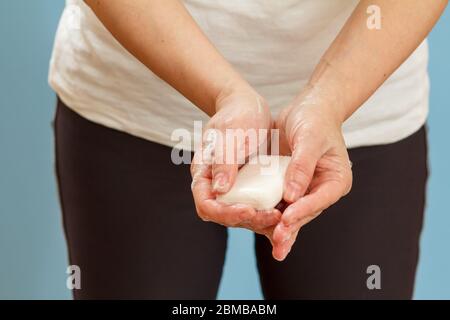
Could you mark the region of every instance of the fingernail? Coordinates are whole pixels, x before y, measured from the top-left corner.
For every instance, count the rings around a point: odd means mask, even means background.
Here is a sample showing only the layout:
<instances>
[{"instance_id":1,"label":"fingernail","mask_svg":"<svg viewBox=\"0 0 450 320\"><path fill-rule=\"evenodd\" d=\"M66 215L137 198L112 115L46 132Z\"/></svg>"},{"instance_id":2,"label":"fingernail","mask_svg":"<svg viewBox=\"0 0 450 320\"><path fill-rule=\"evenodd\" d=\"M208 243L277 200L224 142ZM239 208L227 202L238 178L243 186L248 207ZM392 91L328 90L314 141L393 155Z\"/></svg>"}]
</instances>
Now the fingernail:
<instances>
[{"instance_id":1,"label":"fingernail","mask_svg":"<svg viewBox=\"0 0 450 320\"><path fill-rule=\"evenodd\" d=\"M216 191L224 191L226 188L228 183L228 179L226 174L224 173L219 173L214 176L213 190Z\"/></svg>"},{"instance_id":2,"label":"fingernail","mask_svg":"<svg viewBox=\"0 0 450 320\"><path fill-rule=\"evenodd\" d=\"M292 181L289 181L287 185L285 197L285 200L292 203L296 201L300 196L300 187L296 182Z\"/></svg>"}]
</instances>

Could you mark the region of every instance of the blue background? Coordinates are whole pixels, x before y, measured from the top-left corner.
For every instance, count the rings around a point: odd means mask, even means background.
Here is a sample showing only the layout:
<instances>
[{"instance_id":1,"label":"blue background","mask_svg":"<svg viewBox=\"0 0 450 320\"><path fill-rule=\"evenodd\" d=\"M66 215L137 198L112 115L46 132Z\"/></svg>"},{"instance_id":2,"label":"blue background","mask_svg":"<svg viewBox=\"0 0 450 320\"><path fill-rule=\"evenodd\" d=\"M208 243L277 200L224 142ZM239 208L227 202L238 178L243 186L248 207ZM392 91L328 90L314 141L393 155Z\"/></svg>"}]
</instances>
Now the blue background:
<instances>
[{"instance_id":1,"label":"blue background","mask_svg":"<svg viewBox=\"0 0 450 320\"><path fill-rule=\"evenodd\" d=\"M61 222L53 169L53 142L51 124L54 111L55 96L47 84L47 72L54 34L63 5L63 1L47 0L1 0L0 5L0 37L1 41L0 60L0 299L65 299L71 297L69 290L65 288L67 257ZM425 226L422 238L421 257L418 273L415 297L421 299L450 299L450 211L448 200L450 196L450 172L449 129L450 109L449 103L450 47L448 35L450 31L450 15L448 9L430 37L430 71L432 87L429 129L431 169ZM253 239L250 233L242 230L231 230L225 269L219 297L239 299L260 299L261 295L253 253Z\"/></svg>"}]
</instances>

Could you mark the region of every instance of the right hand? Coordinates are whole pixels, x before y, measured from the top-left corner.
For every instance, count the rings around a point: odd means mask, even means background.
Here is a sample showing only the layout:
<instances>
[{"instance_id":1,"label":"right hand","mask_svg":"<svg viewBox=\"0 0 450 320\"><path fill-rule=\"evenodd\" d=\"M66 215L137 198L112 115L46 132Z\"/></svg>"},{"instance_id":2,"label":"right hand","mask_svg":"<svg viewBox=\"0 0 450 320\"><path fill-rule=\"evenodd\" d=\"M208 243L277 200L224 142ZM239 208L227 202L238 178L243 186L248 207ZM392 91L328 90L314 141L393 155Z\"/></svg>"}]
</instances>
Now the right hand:
<instances>
[{"instance_id":1,"label":"right hand","mask_svg":"<svg viewBox=\"0 0 450 320\"><path fill-rule=\"evenodd\" d=\"M249 156L256 153L267 142L272 124L270 111L264 99L251 88L245 87L220 96L216 102L216 112L205 127L201 148L196 151L191 167L192 180L192 191L198 215L203 221L211 221L229 227L242 227L267 236L271 240L273 228L281 220L281 212L275 209L265 212L258 212L250 206L241 204L231 205L222 204L215 199L218 194L226 193L234 183L239 168ZM238 139L234 138L230 139L230 132L237 134L239 130L243 135ZM260 137L260 130L266 130L267 135ZM257 140L252 137L252 132L256 134Z\"/></svg>"}]
</instances>

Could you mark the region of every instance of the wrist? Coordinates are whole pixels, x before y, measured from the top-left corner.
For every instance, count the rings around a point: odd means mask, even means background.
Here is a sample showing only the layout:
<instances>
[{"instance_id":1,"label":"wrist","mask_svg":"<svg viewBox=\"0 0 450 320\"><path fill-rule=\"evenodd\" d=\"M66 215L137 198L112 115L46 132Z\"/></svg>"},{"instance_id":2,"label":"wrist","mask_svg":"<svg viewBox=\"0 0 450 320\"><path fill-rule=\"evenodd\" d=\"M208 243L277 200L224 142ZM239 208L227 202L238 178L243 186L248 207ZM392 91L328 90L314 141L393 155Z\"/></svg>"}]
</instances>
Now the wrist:
<instances>
[{"instance_id":1,"label":"wrist","mask_svg":"<svg viewBox=\"0 0 450 320\"><path fill-rule=\"evenodd\" d=\"M307 106L314 109L324 117L328 119L340 127L346 119L347 117L345 110L345 103L344 99L340 93L332 87L328 87L317 84L308 83L295 98L292 104L295 107L305 107Z\"/></svg>"},{"instance_id":2,"label":"wrist","mask_svg":"<svg viewBox=\"0 0 450 320\"><path fill-rule=\"evenodd\" d=\"M300 96L309 96L311 100L315 100L320 107L329 115L334 117L341 124L350 117L353 112L352 97L358 95L358 92L353 92L355 87L352 83L351 78L339 70L325 57L323 57L315 69L305 88L301 91Z\"/></svg>"},{"instance_id":3,"label":"wrist","mask_svg":"<svg viewBox=\"0 0 450 320\"><path fill-rule=\"evenodd\" d=\"M225 105L224 101L232 99L232 97L245 96L249 96L254 95L255 97L259 97L259 94L245 81L241 79L233 79L226 82L220 89L216 95L214 99L214 109L216 113Z\"/></svg>"}]
</instances>

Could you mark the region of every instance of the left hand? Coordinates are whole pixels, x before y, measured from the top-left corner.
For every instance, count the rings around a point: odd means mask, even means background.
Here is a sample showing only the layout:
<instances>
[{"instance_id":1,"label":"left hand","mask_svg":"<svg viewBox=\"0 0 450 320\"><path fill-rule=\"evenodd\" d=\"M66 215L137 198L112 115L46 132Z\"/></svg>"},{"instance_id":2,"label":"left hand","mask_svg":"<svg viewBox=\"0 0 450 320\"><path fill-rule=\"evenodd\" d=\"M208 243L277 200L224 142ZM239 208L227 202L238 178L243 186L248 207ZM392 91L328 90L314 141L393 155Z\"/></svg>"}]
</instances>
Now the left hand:
<instances>
[{"instance_id":1,"label":"left hand","mask_svg":"<svg viewBox=\"0 0 450 320\"><path fill-rule=\"evenodd\" d=\"M292 159L286 171L283 198L289 205L284 212L280 221L273 231L272 240L274 258L281 261L285 259L291 249L302 226L314 219L324 210L336 202L350 191L352 184L352 176L351 165L341 129L342 121L335 111L337 106L330 102L310 96L307 91L301 95L289 106L281 112L276 122L276 126L280 131L280 154L292 154Z\"/></svg>"}]
</instances>

